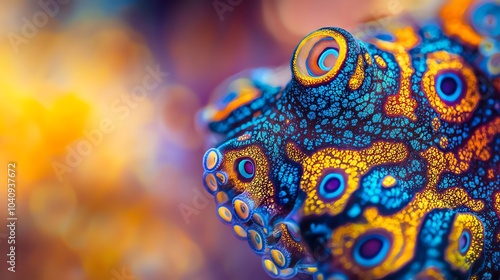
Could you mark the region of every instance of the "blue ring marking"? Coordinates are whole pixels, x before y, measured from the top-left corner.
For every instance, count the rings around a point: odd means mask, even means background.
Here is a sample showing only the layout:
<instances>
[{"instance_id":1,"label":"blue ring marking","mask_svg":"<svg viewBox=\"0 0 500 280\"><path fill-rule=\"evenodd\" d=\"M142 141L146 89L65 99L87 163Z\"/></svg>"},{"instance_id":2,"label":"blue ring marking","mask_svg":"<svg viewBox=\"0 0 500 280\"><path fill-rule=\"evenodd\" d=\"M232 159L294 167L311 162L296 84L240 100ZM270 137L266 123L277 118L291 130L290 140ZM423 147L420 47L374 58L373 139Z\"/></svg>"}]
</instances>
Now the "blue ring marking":
<instances>
[{"instance_id":1,"label":"blue ring marking","mask_svg":"<svg viewBox=\"0 0 500 280\"><path fill-rule=\"evenodd\" d=\"M235 213L228 207L223 205L219 205L221 206L216 207L216 215L219 220L223 223L225 224L232 225L234 220ZM220 207L226 207L226 208L231 214L232 218L229 222L225 220L221 217L220 217L218 212Z\"/></svg>"},{"instance_id":2,"label":"blue ring marking","mask_svg":"<svg viewBox=\"0 0 500 280\"><path fill-rule=\"evenodd\" d=\"M459 241L459 250L462 255L464 255L468 250L470 246L471 242L471 236L469 231L465 230L464 230L460 236ZM466 241L465 246L462 248L460 248L460 240L464 235L466 239Z\"/></svg>"},{"instance_id":3,"label":"blue ring marking","mask_svg":"<svg viewBox=\"0 0 500 280\"><path fill-rule=\"evenodd\" d=\"M292 255L291 257L291 253L282 246L277 245L279 246L272 248L270 248L269 253L271 257L271 259L278 268L282 269L288 267L291 261ZM274 260L274 258L272 255L272 250L275 250L279 252L280 253L279 257L279 261L283 263L283 265L281 265L277 264Z\"/></svg>"},{"instance_id":4,"label":"blue ring marking","mask_svg":"<svg viewBox=\"0 0 500 280\"><path fill-rule=\"evenodd\" d=\"M248 235L246 230L244 226L236 222L232 222L231 225L232 225L232 229L233 235L237 238L241 240L248 240ZM244 233L245 231L246 237L243 237L239 235L238 235L234 229L235 226L237 226L241 228L242 231L243 229Z\"/></svg>"},{"instance_id":5,"label":"blue ring marking","mask_svg":"<svg viewBox=\"0 0 500 280\"><path fill-rule=\"evenodd\" d=\"M218 149L214 148L209 148L205 153L203 157L203 166L205 171L210 172L218 168L220 165L222 161L222 155L220 151ZM209 169L206 164L207 162L207 158L208 156L211 151L214 151L217 155L217 161L212 169Z\"/></svg>"},{"instance_id":6,"label":"blue ring marking","mask_svg":"<svg viewBox=\"0 0 500 280\"><path fill-rule=\"evenodd\" d=\"M331 173L324 177L319 188L319 194L323 197L327 199L332 199L336 198L342 194L345 189L345 183L344 178L341 174L335 173ZM326 184L332 179L338 179L340 184L337 190L332 193L331 193L326 190L325 191Z\"/></svg>"},{"instance_id":7,"label":"blue ring marking","mask_svg":"<svg viewBox=\"0 0 500 280\"><path fill-rule=\"evenodd\" d=\"M310 49L307 56L305 63L308 74L313 77L319 77L323 75L318 76L311 71L308 66L309 62L309 59L311 59L311 53L321 41L331 41L336 42L334 38L329 37L325 37L316 42ZM331 49L336 51L337 53L337 58L338 56L338 51L331 47L327 48L325 48L318 59L316 61L317 64L321 70L328 72L331 68L329 69L325 67L324 66L324 59L326 59L326 55L324 58L324 53ZM322 57L323 57L322 61L323 67L319 64Z\"/></svg>"},{"instance_id":8,"label":"blue ring marking","mask_svg":"<svg viewBox=\"0 0 500 280\"><path fill-rule=\"evenodd\" d=\"M215 175L216 179L221 185L225 185L228 181L228 178L226 173L224 172L217 172ZM216 175L220 175L223 176L224 179L223 180Z\"/></svg>"},{"instance_id":9,"label":"blue ring marking","mask_svg":"<svg viewBox=\"0 0 500 280\"><path fill-rule=\"evenodd\" d=\"M357 241L354 247L353 256L355 261L360 265L365 267L369 267L374 266L382 262L388 253L390 248L390 244L388 239L384 236L379 234L370 234L363 237ZM377 254L373 258L369 259L363 257L360 253L361 246L367 241L375 238L382 242L382 246Z\"/></svg>"},{"instance_id":10,"label":"blue ring marking","mask_svg":"<svg viewBox=\"0 0 500 280\"><path fill-rule=\"evenodd\" d=\"M265 239L263 238L263 234L257 230L253 229L249 229L247 232L248 241L249 245L254 252L258 254L260 254L264 253L267 247L266 246ZM257 245L261 245L261 249L259 251L256 247L256 243ZM252 239L252 233L250 232L254 232L255 234L255 239ZM255 244L254 242L255 240Z\"/></svg>"},{"instance_id":11,"label":"blue ring marking","mask_svg":"<svg viewBox=\"0 0 500 280\"><path fill-rule=\"evenodd\" d=\"M246 159L242 159L238 164L238 171L241 176L246 179L252 179L255 174L255 165L253 161L245 158ZM245 164L247 163L249 162L251 163L253 167L253 171L252 173L248 173L245 169Z\"/></svg>"},{"instance_id":12,"label":"blue ring marking","mask_svg":"<svg viewBox=\"0 0 500 280\"><path fill-rule=\"evenodd\" d=\"M326 58L330 55L334 55L337 59L339 55L339 54L337 50L332 48L328 48L321 54L318 60L318 65L320 69L327 72L328 71L332 69L334 65L330 67L325 66L325 63L324 65Z\"/></svg>"},{"instance_id":13,"label":"blue ring marking","mask_svg":"<svg viewBox=\"0 0 500 280\"><path fill-rule=\"evenodd\" d=\"M461 79L454 73L445 73L438 76L436 84L436 90L439 96L443 101L448 102L453 102L457 101L462 93L463 88L463 84ZM441 89L441 85L443 81L445 78L451 78L456 82L457 86L454 92L450 95L445 94Z\"/></svg>"},{"instance_id":14,"label":"blue ring marking","mask_svg":"<svg viewBox=\"0 0 500 280\"><path fill-rule=\"evenodd\" d=\"M240 221L246 222L250 220L252 218L253 214L254 202L250 199L248 199L242 196L237 196L233 199L232 203L234 211L235 209L236 216ZM237 209L236 204L238 200L241 204L242 202L243 209ZM237 210L238 210L242 211L242 215L246 214L246 218L244 218L239 215Z\"/></svg>"},{"instance_id":15,"label":"blue ring marking","mask_svg":"<svg viewBox=\"0 0 500 280\"><path fill-rule=\"evenodd\" d=\"M203 184L207 192L213 195L215 195L219 190L219 186L220 186L217 180L213 174L205 172L203 176ZM213 179L214 179L213 183L215 184L216 189L214 190L208 186L207 179L207 178L209 175L213 175Z\"/></svg>"},{"instance_id":16,"label":"blue ring marking","mask_svg":"<svg viewBox=\"0 0 500 280\"><path fill-rule=\"evenodd\" d=\"M480 33L487 36L491 37L495 37L500 35L500 17L498 16L500 13L500 5L492 2L488 2L476 8L475 12L471 13L471 18L472 26ZM490 26L487 25L487 22L485 22L489 17L493 17L494 21L494 25Z\"/></svg>"}]
</instances>

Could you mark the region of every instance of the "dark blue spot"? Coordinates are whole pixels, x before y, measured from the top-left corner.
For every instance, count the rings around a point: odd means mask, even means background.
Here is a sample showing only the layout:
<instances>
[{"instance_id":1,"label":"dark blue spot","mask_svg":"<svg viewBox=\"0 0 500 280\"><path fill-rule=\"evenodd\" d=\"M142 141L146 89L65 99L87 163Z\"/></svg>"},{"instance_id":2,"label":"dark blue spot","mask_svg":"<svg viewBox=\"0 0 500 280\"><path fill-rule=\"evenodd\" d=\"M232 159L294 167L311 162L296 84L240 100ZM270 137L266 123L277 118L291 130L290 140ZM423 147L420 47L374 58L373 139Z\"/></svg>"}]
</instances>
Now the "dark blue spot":
<instances>
[{"instance_id":1,"label":"dark blue spot","mask_svg":"<svg viewBox=\"0 0 500 280\"><path fill-rule=\"evenodd\" d=\"M353 257L356 262L360 265L365 267L369 267L377 265L382 262L389 252L390 247L390 243L388 239L384 235L380 234L368 234L358 239L354 247L353 253Z\"/></svg>"},{"instance_id":2,"label":"dark blue spot","mask_svg":"<svg viewBox=\"0 0 500 280\"><path fill-rule=\"evenodd\" d=\"M252 179L254 177L255 173L255 167L254 163L251 159L247 158L243 158L237 162L237 166L236 170L238 171L239 179L243 181L248 181Z\"/></svg>"},{"instance_id":3,"label":"dark blue spot","mask_svg":"<svg viewBox=\"0 0 500 280\"><path fill-rule=\"evenodd\" d=\"M464 84L462 79L457 73L453 72L445 72L447 73L439 74L436 78L436 90L440 98L446 103L451 104L455 103L460 100L463 96L465 91Z\"/></svg>"},{"instance_id":4,"label":"dark blue spot","mask_svg":"<svg viewBox=\"0 0 500 280\"><path fill-rule=\"evenodd\" d=\"M319 195L325 199L330 200L338 198L344 192L346 183L343 175L337 172L333 172L326 175L321 181L319 188Z\"/></svg>"},{"instance_id":5,"label":"dark blue spot","mask_svg":"<svg viewBox=\"0 0 500 280\"><path fill-rule=\"evenodd\" d=\"M465 255L468 250L470 246L471 240L471 236L469 231L468 230L464 230L461 235L459 239L459 250L462 255Z\"/></svg>"}]
</instances>

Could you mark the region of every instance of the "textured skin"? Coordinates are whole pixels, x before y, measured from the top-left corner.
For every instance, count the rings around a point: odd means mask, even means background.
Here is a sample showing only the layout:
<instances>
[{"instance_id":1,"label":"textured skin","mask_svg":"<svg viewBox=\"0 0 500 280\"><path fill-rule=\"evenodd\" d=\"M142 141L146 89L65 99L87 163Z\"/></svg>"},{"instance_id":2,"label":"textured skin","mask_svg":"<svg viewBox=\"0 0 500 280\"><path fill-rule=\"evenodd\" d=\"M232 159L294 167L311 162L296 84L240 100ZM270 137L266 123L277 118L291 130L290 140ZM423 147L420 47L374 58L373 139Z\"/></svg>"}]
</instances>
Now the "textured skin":
<instances>
[{"instance_id":1,"label":"textured skin","mask_svg":"<svg viewBox=\"0 0 500 280\"><path fill-rule=\"evenodd\" d=\"M324 28L311 33L298 44L291 61L292 79L284 88L273 84L276 74L262 69L234 78L222 90L226 95L207 107L202 116L212 131L221 136L223 141L215 148L209 149L203 159L205 188L216 197L218 216L262 258L264 268L272 277L289 278L299 273L312 273L316 279L378 279L382 278L395 279L500 279L500 72L499 67L500 3L493 1L470 2L458 0L450 2L443 7L439 21L419 26L400 24L359 40L341 28Z\"/></svg>"}]
</instances>

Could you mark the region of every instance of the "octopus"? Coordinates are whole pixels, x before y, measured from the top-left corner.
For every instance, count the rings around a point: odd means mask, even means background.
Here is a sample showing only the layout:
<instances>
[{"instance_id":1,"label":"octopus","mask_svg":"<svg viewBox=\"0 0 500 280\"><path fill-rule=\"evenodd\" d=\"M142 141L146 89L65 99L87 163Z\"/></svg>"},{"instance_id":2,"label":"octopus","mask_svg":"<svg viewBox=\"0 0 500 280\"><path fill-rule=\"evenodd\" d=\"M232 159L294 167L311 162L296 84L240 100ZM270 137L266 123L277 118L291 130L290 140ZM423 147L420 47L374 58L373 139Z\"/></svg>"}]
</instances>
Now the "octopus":
<instances>
[{"instance_id":1,"label":"octopus","mask_svg":"<svg viewBox=\"0 0 500 280\"><path fill-rule=\"evenodd\" d=\"M400 21L383 30L357 37L339 27L322 28L311 33L300 41L293 53L289 70L255 69L234 77L223 85L217 98L203 110L201 117L219 142L203 156L203 183L207 191L214 196L217 216L261 258L264 270L274 278L291 278L300 273L310 274L317 279L500 279L500 1L452 0L440 7L439 18L421 23ZM280 83L284 76L288 82Z\"/></svg>"}]
</instances>

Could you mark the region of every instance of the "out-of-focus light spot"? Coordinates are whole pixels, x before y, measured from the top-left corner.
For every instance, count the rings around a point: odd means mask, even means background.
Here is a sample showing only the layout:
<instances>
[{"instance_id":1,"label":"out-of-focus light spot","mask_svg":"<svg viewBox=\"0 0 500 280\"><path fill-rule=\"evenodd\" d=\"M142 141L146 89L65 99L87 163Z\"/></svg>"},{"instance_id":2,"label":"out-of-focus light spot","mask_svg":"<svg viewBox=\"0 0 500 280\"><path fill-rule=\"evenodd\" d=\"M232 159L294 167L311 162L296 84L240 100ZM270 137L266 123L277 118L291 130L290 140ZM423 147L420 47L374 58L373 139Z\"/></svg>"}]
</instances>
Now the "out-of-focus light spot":
<instances>
[{"instance_id":1,"label":"out-of-focus light spot","mask_svg":"<svg viewBox=\"0 0 500 280\"><path fill-rule=\"evenodd\" d=\"M182 23L182 28L165 27L170 30L167 45L163 47L171 58L170 65L174 70L179 81L194 85L203 86L214 81L214 77L223 78L231 73L235 67L253 61L249 55L253 44L243 15L235 15L230 18L228 13L225 21L221 22L216 12L213 8L212 2L208 3L204 2L205 5L179 5L179 9L175 13L176 19ZM242 5L237 9L245 9ZM208 93L211 89L205 87Z\"/></svg>"},{"instance_id":2,"label":"out-of-focus light spot","mask_svg":"<svg viewBox=\"0 0 500 280\"><path fill-rule=\"evenodd\" d=\"M64 185L59 186L53 185L40 185L31 192L30 199L30 212L37 227L46 233L55 234L61 234L66 230L73 217L76 207L77 202L76 195L70 186Z\"/></svg>"},{"instance_id":3,"label":"out-of-focus light spot","mask_svg":"<svg viewBox=\"0 0 500 280\"><path fill-rule=\"evenodd\" d=\"M369 14L372 10L374 5L371 1L369 4L362 0L344 1L335 1L323 0L311 2L296 0L280 0L276 1L262 1L262 11L264 20L269 31L281 42L292 44L297 44L300 39L311 32L319 28L331 26L339 26L345 28L352 28Z\"/></svg>"},{"instance_id":4,"label":"out-of-focus light spot","mask_svg":"<svg viewBox=\"0 0 500 280\"><path fill-rule=\"evenodd\" d=\"M200 109L201 104L197 95L186 87L178 85L174 85L167 88L160 106L162 120L165 128L166 128L166 135L167 139L182 147L189 149L195 149L199 147L202 142L203 136L196 130L195 121L196 112Z\"/></svg>"},{"instance_id":5,"label":"out-of-focus light spot","mask_svg":"<svg viewBox=\"0 0 500 280\"><path fill-rule=\"evenodd\" d=\"M139 277L143 277L150 276L150 279L173 279L192 278L199 273L200 268L204 265L204 257L199 247L183 232L173 225L168 226L156 219L147 219L141 226L141 230L140 239L131 250L127 253L127 262L131 264L132 271Z\"/></svg>"}]
</instances>

